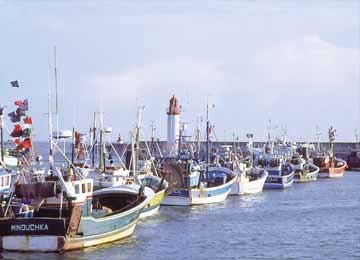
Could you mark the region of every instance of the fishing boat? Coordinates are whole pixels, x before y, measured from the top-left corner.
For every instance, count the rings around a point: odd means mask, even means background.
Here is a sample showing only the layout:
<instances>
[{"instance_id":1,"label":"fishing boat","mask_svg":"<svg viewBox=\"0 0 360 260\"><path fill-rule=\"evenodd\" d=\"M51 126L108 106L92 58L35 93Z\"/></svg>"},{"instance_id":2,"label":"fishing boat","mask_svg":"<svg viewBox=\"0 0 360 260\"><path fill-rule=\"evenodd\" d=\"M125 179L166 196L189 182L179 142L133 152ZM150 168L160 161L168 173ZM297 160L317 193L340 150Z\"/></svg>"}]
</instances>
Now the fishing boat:
<instances>
[{"instance_id":1,"label":"fishing boat","mask_svg":"<svg viewBox=\"0 0 360 260\"><path fill-rule=\"evenodd\" d=\"M112 187L93 192L92 179L63 176L57 168L55 174L41 182L16 183L12 197L8 200L2 202L0 221L0 249L15 251L35 251L48 252L78 249L110 242L130 236L133 232L142 210L153 196L152 190L147 188L140 190L125 186ZM30 201L30 203L19 204L22 201ZM13 204L15 200L19 201Z\"/></svg>"},{"instance_id":2,"label":"fishing boat","mask_svg":"<svg viewBox=\"0 0 360 260\"><path fill-rule=\"evenodd\" d=\"M234 171L237 175L237 180L232 186L231 190L230 195L243 195L259 193L263 190L265 182L268 176L268 172L265 169L253 166L248 166L247 163L239 163L238 168Z\"/></svg>"},{"instance_id":3,"label":"fishing boat","mask_svg":"<svg viewBox=\"0 0 360 260\"><path fill-rule=\"evenodd\" d=\"M236 180L236 177L230 169L223 167L209 167L206 172L206 169L201 170L200 165L191 159L166 158L162 163L162 172L165 176L165 180L169 183L169 190L161 205L178 206L188 206L206 204L215 203L223 201L226 199L230 192L233 184Z\"/></svg>"},{"instance_id":4,"label":"fishing boat","mask_svg":"<svg viewBox=\"0 0 360 260\"><path fill-rule=\"evenodd\" d=\"M316 181L319 170L319 167L311 163L307 163L306 160L301 157L297 154L292 157L289 161L290 166L291 166L294 171L294 182L303 182Z\"/></svg>"},{"instance_id":5,"label":"fishing boat","mask_svg":"<svg viewBox=\"0 0 360 260\"><path fill-rule=\"evenodd\" d=\"M263 165L267 172L268 172L268 176L266 180L264 185L264 189L284 189L289 187L292 186L294 179L294 171L291 167L282 157L273 156L268 158L263 163L260 159L259 165Z\"/></svg>"},{"instance_id":6,"label":"fishing boat","mask_svg":"<svg viewBox=\"0 0 360 260\"><path fill-rule=\"evenodd\" d=\"M226 149L222 154L224 156L216 157L214 158L217 163L228 168L234 172L237 177L237 181L233 183L230 195L242 195L259 193L263 190L264 184L268 174L266 170L262 168L255 167L253 163L253 149L252 134L246 134L250 140L247 146L248 150L246 156L242 153L241 149L237 149L234 142L233 151L229 150L231 146L221 146ZM238 155L237 150L239 150L239 154Z\"/></svg>"},{"instance_id":7,"label":"fishing boat","mask_svg":"<svg viewBox=\"0 0 360 260\"><path fill-rule=\"evenodd\" d=\"M327 152L317 151L313 156L313 163L320 168L319 172L318 177L323 178L336 178L343 177L345 171L347 167L347 164L345 160L338 158L335 157L333 151L333 142L334 144L336 130L331 126L328 131L329 135L329 142L330 150Z\"/></svg>"}]
</instances>

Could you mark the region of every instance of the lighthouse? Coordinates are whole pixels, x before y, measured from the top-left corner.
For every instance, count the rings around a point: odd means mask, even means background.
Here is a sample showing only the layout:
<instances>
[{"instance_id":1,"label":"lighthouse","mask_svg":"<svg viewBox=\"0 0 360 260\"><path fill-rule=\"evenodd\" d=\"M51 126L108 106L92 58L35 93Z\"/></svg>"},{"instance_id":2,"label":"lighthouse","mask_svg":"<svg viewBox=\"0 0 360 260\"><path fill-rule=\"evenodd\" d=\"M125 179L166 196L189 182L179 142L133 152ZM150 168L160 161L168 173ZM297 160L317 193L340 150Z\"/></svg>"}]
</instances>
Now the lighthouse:
<instances>
[{"instance_id":1,"label":"lighthouse","mask_svg":"<svg viewBox=\"0 0 360 260\"><path fill-rule=\"evenodd\" d=\"M172 157L177 156L178 150L178 143L180 124L180 111L179 104L177 98L173 95L170 99L169 103L169 107L167 111L168 118L167 121L167 156Z\"/></svg>"}]
</instances>

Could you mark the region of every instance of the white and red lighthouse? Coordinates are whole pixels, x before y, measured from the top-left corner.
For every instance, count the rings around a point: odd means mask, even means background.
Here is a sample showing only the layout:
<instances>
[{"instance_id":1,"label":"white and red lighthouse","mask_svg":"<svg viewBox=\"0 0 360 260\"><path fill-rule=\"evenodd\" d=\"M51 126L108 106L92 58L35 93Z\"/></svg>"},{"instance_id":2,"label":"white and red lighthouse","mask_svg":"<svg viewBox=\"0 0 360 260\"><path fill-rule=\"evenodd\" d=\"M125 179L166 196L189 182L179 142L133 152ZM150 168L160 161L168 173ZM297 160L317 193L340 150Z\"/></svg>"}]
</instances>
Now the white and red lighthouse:
<instances>
[{"instance_id":1,"label":"white and red lighthouse","mask_svg":"<svg viewBox=\"0 0 360 260\"><path fill-rule=\"evenodd\" d=\"M171 157L176 156L177 156L178 150L178 142L180 126L180 110L179 103L176 97L173 95L170 99L169 103L169 107L167 111L168 118L167 123L167 156Z\"/></svg>"}]
</instances>

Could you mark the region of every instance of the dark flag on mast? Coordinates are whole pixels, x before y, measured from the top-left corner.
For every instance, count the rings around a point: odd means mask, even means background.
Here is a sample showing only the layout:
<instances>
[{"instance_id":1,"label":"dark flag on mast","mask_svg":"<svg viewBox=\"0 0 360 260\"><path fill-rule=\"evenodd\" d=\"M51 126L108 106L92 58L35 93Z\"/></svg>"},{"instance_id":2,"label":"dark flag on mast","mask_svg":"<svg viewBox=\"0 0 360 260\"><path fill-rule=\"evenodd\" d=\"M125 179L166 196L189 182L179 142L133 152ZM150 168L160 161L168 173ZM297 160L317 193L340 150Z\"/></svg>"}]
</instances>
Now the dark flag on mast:
<instances>
[{"instance_id":1,"label":"dark flag on mast","mask_svg":"<svg viewBox=\"0 0 360 260\"><path fill-rule=\"evenodd\" d=\"M17 80L13 81L10 82L12 88L13 87L19 88L19 85Z\"/></svg>"}]
</instances>

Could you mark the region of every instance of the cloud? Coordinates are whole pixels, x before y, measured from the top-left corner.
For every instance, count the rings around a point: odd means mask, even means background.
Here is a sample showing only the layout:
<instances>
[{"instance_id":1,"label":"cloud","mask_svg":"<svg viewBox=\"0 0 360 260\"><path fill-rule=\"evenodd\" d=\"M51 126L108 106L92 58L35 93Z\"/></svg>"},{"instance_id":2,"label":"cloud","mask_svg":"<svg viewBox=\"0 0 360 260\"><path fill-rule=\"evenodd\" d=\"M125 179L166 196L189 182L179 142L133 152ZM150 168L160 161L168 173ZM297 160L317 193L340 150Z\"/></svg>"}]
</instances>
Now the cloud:
<instances>
[{"instance_id":1,"label":"cloud","mask_svg":"<svg viewBox=\"0 0 360 260\"><path fill-rule=\"evenodd\" d=\"M254 65L258 68L260 73L267 79L275 83L306 83L312 87L316 86L322 88L328 88L329 86L342 85L351 78L358 77L359 69L359 49L351 48L342 48L323 40L317 35L305 35L303 38L287 42L281 45L268 48L258 52L254 59Z\"/></svg>"},{"instance_id":2,"label":"cloud","mask_svg":"<svg viewBox=\"0 0 360 260\"><path fill-rule=\"evenodd\" d=\"M198 97L202 95L212 94L216 94L216 86L218 82L223 80L223 73L216 65L205 61L204 62L185 57L186 58L176 58L154 63L145 64L141 66L137 66L117 73L97 75L91 78L89 84L98 96L101 96L110 103L122 102L127 103L132 103L138 99L161 95L164 94L168 95L177 94L178 92L191 91L193 96ZM213 90L210 93L209 89Z\"/></svg>"}]
</instances>

